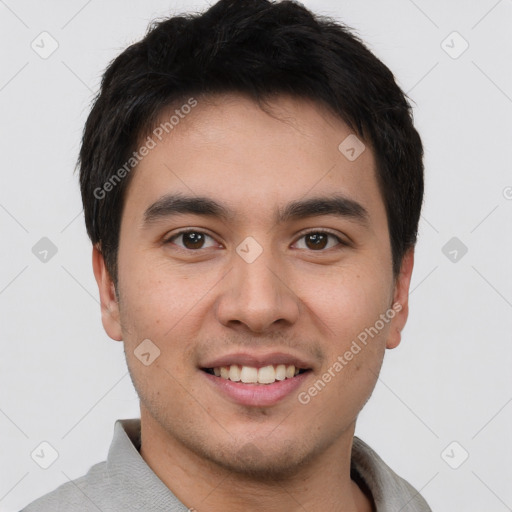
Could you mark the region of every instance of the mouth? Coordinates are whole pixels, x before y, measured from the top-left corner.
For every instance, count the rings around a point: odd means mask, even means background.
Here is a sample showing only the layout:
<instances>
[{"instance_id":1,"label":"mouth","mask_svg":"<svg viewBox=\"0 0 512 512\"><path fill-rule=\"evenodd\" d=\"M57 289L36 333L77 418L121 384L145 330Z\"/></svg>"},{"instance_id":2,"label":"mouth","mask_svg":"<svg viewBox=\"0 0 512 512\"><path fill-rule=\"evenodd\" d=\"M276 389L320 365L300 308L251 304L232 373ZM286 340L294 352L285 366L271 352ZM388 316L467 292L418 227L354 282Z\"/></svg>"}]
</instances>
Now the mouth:
<instances>
[{"instance_id":1,"label":"mouth","mask_svg":"<svg viewBox=\"0 0 512 512\"><path fill-rule=\"evenodd\" d=\"M201 370L217 378L244 384L261 385L268 385L293 378L304 373L310 372L311 368L300 368L292 364L279 364L262 366L260 367L233 364L228 366L218 366L210 368L201 368Z\"/></svg>"},{"instance_id":2,"label":"mouth","mask_svg":"<svg viewBox=\"0 0 512 512\"><path fill-rule=\"evenodd\" d=\"M302 388L315 370L314 365L297 355L276 351L271 353L248 353L244 352L228 354L203 362L198 367L205 380L205 385L221 396L238 405L253 407L267 407L276 405Z\"/></svg>"}]
</instances>

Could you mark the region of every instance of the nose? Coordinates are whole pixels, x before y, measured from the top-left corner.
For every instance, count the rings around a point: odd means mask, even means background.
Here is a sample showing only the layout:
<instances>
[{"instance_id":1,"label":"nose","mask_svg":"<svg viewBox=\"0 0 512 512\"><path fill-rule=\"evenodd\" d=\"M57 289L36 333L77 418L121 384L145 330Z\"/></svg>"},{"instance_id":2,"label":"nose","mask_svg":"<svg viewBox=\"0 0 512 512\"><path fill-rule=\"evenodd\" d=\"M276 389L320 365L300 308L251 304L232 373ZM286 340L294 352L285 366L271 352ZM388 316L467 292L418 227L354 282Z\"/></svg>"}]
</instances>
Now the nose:
<instances>
[{"instance_id":1,"label":"nose","mask_svg":"<svg viewBox=\"0 0 512 512\"><path fill-rule=\"evenodd\" d=\"M224 325L231 328L242 325L254 333L261 333L283 329L283 327L292 325L298 320L300 313L300 301L287 280L285 271L279 267L277 260L273 258L270 250L264 250L255 261L248 262L235 253L233 257L233 267L223 280L223 284L218 298L216 302L216 314L219 321Z\"/></svg>"}]
</instances>

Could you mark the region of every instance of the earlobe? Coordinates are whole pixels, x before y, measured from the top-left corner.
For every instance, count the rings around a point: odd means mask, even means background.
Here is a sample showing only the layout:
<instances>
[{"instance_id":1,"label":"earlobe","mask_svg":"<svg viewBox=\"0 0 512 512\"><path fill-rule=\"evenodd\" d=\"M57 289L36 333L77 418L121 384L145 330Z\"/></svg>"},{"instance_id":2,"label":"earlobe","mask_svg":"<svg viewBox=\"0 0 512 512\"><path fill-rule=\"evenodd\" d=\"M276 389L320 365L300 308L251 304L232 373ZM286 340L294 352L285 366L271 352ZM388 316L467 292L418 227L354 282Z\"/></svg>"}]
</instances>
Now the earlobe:
<instances>
[{"instance_id":1,"label":"earlobe","mask_svg":"<svg viewBox=\"0 0 512 512\"><path fill-rule=\"evenodd\" d=\"M396 279L393 302L393 308L396 312L391 324L386 344L386 348L391 349L395 348L400 344L401 338L401 332L405 326L408 316L408 302L410 285L414 261L414 247L407 251L402 260L400 272Z\"/></svg>"},{"instance_id":2,"label":"earlobe","mask_svg":"<svg viewBox=\"0 0 512 512\"><path fill-rule=\"evenodd\" d=\"M93 246L92 257L93 270L100 296L102 323L107 335L115 341L122 341L122 332L120 322L119 304L117 300L115 286L106 267L103 255L98 245Z\"/></svg>"}]
</instances>

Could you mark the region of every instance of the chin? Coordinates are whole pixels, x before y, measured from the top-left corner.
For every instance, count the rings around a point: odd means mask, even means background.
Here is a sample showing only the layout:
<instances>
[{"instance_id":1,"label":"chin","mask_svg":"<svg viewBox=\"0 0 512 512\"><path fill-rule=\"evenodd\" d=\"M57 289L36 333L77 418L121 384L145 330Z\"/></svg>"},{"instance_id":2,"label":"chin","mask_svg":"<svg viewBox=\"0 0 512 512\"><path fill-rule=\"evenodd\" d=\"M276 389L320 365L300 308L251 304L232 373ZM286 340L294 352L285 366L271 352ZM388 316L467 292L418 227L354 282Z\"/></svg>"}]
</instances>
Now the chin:
<instances>
[{"instance_id":1,"label":"chin","mask_svg":"<svg viewBox=\"0 0 512 512\"><path fill-rule=\"evenodd\" d=\"M216 465L242 478L246 477L250 481L271 482L284 481L298 474L300 470L319 454L320 450L312 446L303 446L300 450L297 443L290 441L280 442L277 446L271 444L267 438L261 438L253 442L249 441L240 447L234 446L217 447L214 451L204 447L199 455Z\"/></svg>"}]
</instances>

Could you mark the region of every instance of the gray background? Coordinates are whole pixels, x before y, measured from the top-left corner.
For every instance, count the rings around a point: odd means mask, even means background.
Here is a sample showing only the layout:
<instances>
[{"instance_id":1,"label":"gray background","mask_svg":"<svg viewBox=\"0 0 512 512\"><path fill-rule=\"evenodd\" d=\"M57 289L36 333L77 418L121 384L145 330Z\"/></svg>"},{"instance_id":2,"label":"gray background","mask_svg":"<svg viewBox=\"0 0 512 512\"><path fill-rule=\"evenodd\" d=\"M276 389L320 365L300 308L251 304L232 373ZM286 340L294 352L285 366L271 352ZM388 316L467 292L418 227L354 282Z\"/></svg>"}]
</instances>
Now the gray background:
<instances>
[{"instance_id":1,"label":"gray background","mask_svg":"<svg viewBox=\"0 0 512 512\"><path fill-rule=\"evenodd\" d=\"M411 315L399 348L388 352L375 393L360 417L357 432L396 471L420 490L435 511L497 512L512 510L512 403L511 375L512 289L512 171L511 167L512 63L512 1L344 0L307 0L303 3L317 12L333 15L353 28L394 72L398 81L415 102L415 120L426 147L426 195L410 298ZM91 248L85 232L77 179L73 172L83 126L104 68L121 50L144 35L148 22L156 17L207 6L205 1L121 0L24 1L0 0L0 136L1 152L0 223L1 234L0 289L0 342L0 511L15 511L58 485L85 473L91 465L106 458L115 419L139 416L138 401L127 372L121 344L108 339L101 326L98 296L91 266ZM58 459L44 470L29 455L46 440L58 453ZM47 242L40 238L47 237L58 250L41 261ZM50 49L54 39L59 48L44 59L31 46L32 42L40 53ZM50 463L51 451L45 446L39 464Z\"/></svg>"}]
</instances>

